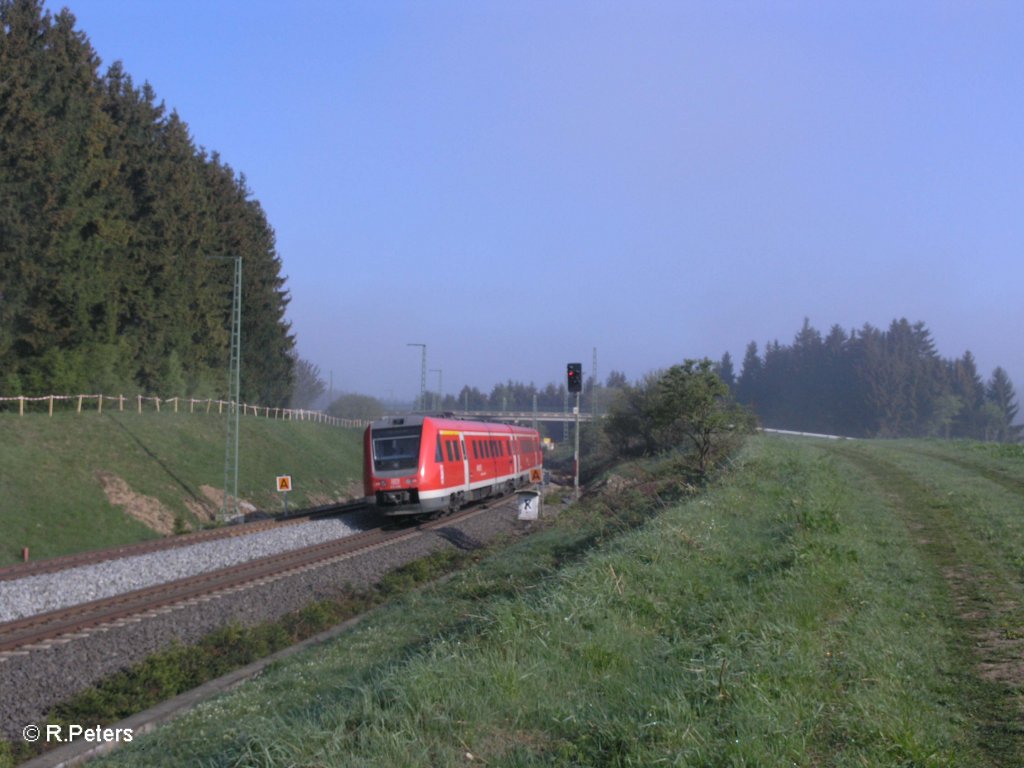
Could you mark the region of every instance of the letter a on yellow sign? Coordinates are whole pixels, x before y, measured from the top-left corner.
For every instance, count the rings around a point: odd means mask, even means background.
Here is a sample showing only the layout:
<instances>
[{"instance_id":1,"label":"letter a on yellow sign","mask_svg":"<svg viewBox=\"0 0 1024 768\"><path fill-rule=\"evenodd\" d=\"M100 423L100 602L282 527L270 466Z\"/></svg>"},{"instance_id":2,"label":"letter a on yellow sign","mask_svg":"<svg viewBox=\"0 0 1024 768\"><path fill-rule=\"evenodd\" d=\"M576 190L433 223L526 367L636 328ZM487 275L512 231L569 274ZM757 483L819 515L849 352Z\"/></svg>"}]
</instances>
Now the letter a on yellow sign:
<instances>
[{"instance_id":1,"label":"letter a on yellow sign","mask_svg":"<svg viewBox=\"0 0 1024 768\"><path fill-rule=\"evenodd\" d=\"M277 476L277 492L290 492L292 489L292 484L291 477L287 475L283 476Z\"/></svg>"}]
</instances>

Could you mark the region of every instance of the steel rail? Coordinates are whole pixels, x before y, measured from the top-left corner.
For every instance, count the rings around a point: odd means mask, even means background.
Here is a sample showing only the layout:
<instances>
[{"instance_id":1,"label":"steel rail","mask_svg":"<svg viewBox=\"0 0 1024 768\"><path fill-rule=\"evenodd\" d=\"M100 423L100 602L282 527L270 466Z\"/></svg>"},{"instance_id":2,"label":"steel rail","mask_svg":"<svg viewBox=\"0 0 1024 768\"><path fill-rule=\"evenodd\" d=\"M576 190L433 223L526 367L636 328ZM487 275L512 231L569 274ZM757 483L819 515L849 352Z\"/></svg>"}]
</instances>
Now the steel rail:
<instances>
[{"instance_id":1,"label":"steel rail","mask_svg":"<svg viewBox=\"0 0 1024 768\"><path fill-rule=\"evenodd\" d=\"M97 628L136 621L167 612L175 607L211 598L259 584L268 583L301 571L358 555L379 547L418 537L437 529L481 514L493 505L472 508L408 528L392 529L381 527L346 537L249 561L245 563L205 573L0 624L0 660L11 655L22 655L85 636Z\"/></svg>"}]
</instances>

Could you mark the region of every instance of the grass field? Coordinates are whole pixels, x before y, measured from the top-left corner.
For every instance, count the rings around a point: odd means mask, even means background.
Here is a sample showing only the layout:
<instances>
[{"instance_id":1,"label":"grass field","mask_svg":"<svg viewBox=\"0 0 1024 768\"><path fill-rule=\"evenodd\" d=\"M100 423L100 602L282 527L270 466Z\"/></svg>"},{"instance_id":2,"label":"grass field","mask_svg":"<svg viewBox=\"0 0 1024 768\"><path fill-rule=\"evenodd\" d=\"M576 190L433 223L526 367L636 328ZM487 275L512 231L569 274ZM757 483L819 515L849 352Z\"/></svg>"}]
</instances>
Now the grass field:
<instances>
[{"instance_id":1,"label":"grass field","mask_svg":"<svg viewBox=\"0 0 1024 768\"><path fill-rule=\"evenodd\" d=\"M225 417L201 414L109 412L103 414L58 412L53 416L0 414L0 565L20 561L22 547L29 547L33 559L119 544L161 535L128 512L134 512L168 529L194 526L220 506L219 494L224 485ZM279 513L283 502L275 490L275 477L291 473L295 490L288 501L291 508L306 506L346 497L361 481L361 432L305 422L265 420L250 416L241 420L239 496L262 509ZM203 489L216 489L212 499Z\"/></svg>"},{"instance_id":2,"label":"grass field","mask_svg":"<svg viewBox=\"0 0 1024 768\"><path fill-rule=\"evenodd\" d=\"M1020 519L1024 458L1016 449L932 442L824 442L758 437L708 490L681 502L639 491L594 497L547 528L434 587L406 595L334 642L278 665L249 685L200 707L110 758L110 765L381 766L1016 766L1024 764L1020 723L1024 525ZM655 510L644 524L594 536L579 532L610 506L640 503Z\"/></svg>"}]
</instances>

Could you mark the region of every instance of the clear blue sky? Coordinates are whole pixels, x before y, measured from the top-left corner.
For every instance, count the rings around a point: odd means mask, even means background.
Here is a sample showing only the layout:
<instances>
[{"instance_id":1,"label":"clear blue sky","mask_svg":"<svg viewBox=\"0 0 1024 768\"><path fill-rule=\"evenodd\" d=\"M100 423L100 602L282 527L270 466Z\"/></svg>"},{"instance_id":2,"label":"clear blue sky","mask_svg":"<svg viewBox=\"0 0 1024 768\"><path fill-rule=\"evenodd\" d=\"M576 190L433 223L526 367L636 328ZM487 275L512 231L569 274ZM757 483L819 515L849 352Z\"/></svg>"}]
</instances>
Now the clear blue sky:
<instances>
[{"instance_id":1,"label":"clear blue sky","mask_svg":"<svg viewBox=\"0 0 1024 768\"><path fill-rule=\"evenodd\" d=\"M411 399L419 389L420 357L408 342L427 342L430 368L441 368L446 393L468 383L487 391L498 381L561 382L567 361L582 361L587 376L596 346L601 380L614 368L635 379L688 357L733 355L737 369L749 340L791 342L806 316L824 334L834 322L848 329L904 317L928 324L944 357L973 351L985 379L1001 364L1024 395L1024 2L921 2L381 2L226 0L67 0L105 66L120 59L138 85L145 81L189 124L194 140L243 173L274 228L292 300L289 313L301 355L333 374L335 389Z\"/></svg>"}]
</instances>

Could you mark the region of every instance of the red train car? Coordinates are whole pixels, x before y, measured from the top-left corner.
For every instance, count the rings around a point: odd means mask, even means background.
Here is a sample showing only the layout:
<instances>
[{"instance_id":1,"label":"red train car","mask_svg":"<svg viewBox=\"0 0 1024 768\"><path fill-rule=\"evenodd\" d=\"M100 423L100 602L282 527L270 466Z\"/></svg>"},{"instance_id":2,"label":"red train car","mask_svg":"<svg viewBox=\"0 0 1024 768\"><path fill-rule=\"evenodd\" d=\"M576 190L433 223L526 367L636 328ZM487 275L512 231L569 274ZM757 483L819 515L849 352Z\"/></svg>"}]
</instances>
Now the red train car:
<instances>
[{"instance_id":1,"label":"red train car","mask_svg":"<svg viewBox=\"0 0 1024 768\"><path fill-rule=\"evenodd\" d=\"M455 510L472 501L508 492L536 481L542 468L542 446L537 430L506 424L468 421L450 417L416 414L376 420L366 430L364 436L364 493L386 515L413 515Z\"/></svg>"}]
</instances>

